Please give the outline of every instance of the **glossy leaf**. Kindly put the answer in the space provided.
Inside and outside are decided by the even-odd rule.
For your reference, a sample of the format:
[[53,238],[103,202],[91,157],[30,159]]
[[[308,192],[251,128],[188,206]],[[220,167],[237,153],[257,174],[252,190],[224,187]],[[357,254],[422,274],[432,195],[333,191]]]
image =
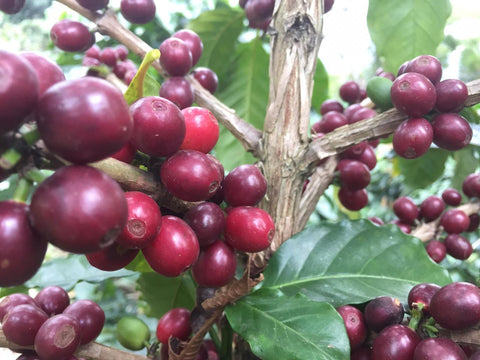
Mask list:
[[277,292],[261,289],[242,299],[226,308],[226,315],[233,329],[249,342],[253,352],[263,360],[297,360],[309,359],[336,360],[349,359],[349,343],[344,324],[342,319],[335,309],[329,304],[324,302],[314,302],[300,295],[292,297],[283,296]]
[[368,29],[376,48],[377,55],[384,60],[383,68],[396,74],[399,67],[402,63],[419,55],[426,54],[434,55],[437,47],[443,39],[446,22],[451,12],[451,5],[449,0],[407,0],[403,1],[391,0],[370,0],[367,18]]
[[420,240],[403,233],[394,225],[375,226],[367,219],[357,221],[343,221],[336,223],[324,223],[320,226],[309,227],[284,243],[271,259],[264,273],[265,279],[261,287],[281,291],[288,295],[300,293],[315,301],[326,301],[336,306],[347,304],[363,303],[377,296],[385,295],[394,296],[405,302],[410,288],[421,282],[431,282],[443,285],[451,281],[446,271],[429,258]]
[[195,303],[195,285],[188,273],[178,277],[171,278],[165,277],[156,273],[144,273],[139,278],[138,283],[142,296],[142,300],[146,301],[148,305],[146,312],[147,316],[159,318],[169,310],[175,307],[184,307],[192,310]]
[[328,74],[322,62],[319,59],[314,76],[314,84],[312,98],[312,109],[319,111],[321,104],[328,98],[329,86],[329,81]]

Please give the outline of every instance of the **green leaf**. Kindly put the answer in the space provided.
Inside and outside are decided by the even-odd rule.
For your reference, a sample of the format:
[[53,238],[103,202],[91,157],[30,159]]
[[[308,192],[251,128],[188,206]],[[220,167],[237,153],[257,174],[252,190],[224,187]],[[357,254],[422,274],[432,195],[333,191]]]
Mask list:
[[173,278],[165,277],[156,273],[144,273],[139,277],[138,284],[142,294],[142,298],[149,305],[145,315],[156,318],[159,318],[169,310],[176,307],[184,307],[190,309],[194,307],[196,295],[195,290],[196,287],[191,277],[188,273]]
[[461,192],[462,188],[462,184],[465,178],[470,174],[475,172],[478,166],[478,159],[474,150],[473,146],[468,146],[464,148],[453,153],[453,157],[455,160],[455,167],[454,174],[456,175],[451,178],[451,187],[455,188]]
[[202,12],[197,18],[188,23],[186,27],[196,32],[202,40],[204,46],[202,55],[197,66],[204,66],[213,70],[219,76],[219,88],[223,86],[223,80],[235,51],[237,40],[243,29],[243,22],[245,18],[244,12],[239,9],[225,8],[220,8],[215,10],[207,11]]
[[445,163],[449,156],[449,152],[441,149],[436,149],[432,148],[419,158],[413,159],[406,159],[398,157],[398,161],[397,163],[399,170],[404,175],[404,183],[408,186],[415,189],[418,188],[424,188],[433,183],[443,175],[445,168]]
[[378,56],[383,59],[383,66],[386,71],[396,73],[400,65],[404,62],[422,54],[435,54],[436,49],[444,37],[444,30],[447,18],[451,15],[451,5],[449,0],[406,0],[402,1],[394,0],[370,0],[367,18],[367,24],[372,40],[375,45]]
[[110,278],[132,276],[137,273],[130,271],[124,269],[110,272],[100,270],[90,265],[85,256],[79,255],[70,255],[65,258],[54,258],[53,260],[43,263],[39,270],[25,285],[29,287],[38,287],[42,288],[50,285],[54,285],[62,287],[67,290],[73,288],[76,283],[82,281],[98,283]]
[[319,111],[321,104],[328,98],[329,88],[329,81],[328,74],[322,62],[319,59],[314,76],[314,84],[312,96],[312,108]]
[[[264,48],[260,38],[256,38],[248,43],[241,44],[238,48],[237,52],[229,70],[230,75],[227,80],[227,87],[218,93],[218,98],[228,106],[236,110],[236,114],[259,129],[262,129],[266,112],[266,108],[268,103],[269,79],[268,75],[269,57]],[[253,156],[245,151],[243,147],[226,129],[222,127],[218,142],[215,148],[215,153],[224,166],[226,170],[230,170],[239,165],[247,163],[252,163],[254,160]]]
[[306,359],[339,360],[350,358],[349,342],[343,320],[337,312],[330,304],[323,302],[315,302],[298,295],[294,297],[279,296],[278,292],[261,289],[231,305],[226,308],[226,315],[233,329],[249,342],[254,353],[263,360],[302,360]]
[[375,297],[385,295],[394,296],[405,302],[408,294],[413,286],[424,281],[445,285],[451,281],[446,271],[429,258],[420,240],[403,233],[393,223],[379,227],[366,220],[358,221],[343,221],[336,223],[324,223],[320,226],[309,227],[284,243],[271,259],[264,273],[265,279],[261,287],[280,290],[289,296],[300,293],[315,301],[326,301],[336,306],[347,304],[363,303]]
[[160,51],[157,49],[153,49],[146,54],[136,74],[125,92],[124,96],[128,104],[131,104],[140,98],[146,96],[153,95],[158,96],[160,88],[160,86],[153,77],[148,74],[148,70],[152,63],[160,58]]
[[153,270],[147,262],[142,252],[140,251],[132,262],[125,267],[126,269],[137,272],[144,273],[149,272],[153,272]]

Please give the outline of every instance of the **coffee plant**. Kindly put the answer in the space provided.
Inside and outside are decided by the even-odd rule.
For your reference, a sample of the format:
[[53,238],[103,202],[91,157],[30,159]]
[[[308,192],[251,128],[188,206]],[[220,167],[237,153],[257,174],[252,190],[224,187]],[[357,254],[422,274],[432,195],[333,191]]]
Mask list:
[[0,0],[3,23],[21,26],[37,13],[44,17],[49,8],[60,6],[63,12],[40,37],[45,41],[38,51],[21,47],[19,52],[0,45],[0,271],[0,347],[19,353],[11,359],[69,360],[358,359],[480,359],[480,305],[478,240],[480,184],[478,137],[480,81],[468,73],[457,79],[444,77],[448,52],[455,50],[456,42],[443,34],[454,4],[447,0],[408,2],[370,0],[367,20],[377,59],[363,78],[345,79],[334,86],[318,54],[326,28],[323,21],[335,7],[348,6],[343,0],[252,0],[203,2],[192,18],[180,13],[172,14],[172,30],[159,19],[170,11],[168,5],[150,0],[59,0],[51,2]]

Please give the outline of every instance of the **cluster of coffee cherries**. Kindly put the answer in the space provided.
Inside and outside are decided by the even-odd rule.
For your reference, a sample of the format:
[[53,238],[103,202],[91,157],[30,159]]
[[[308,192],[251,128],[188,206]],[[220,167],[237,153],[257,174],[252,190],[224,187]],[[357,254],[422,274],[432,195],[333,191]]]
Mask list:
[[337,308],[344,321],[350,343],[352,360],[369,360],[401,359],[408,360],[441,359],[463,360],[480,358],[480,351],[475,353],[476,349],[468,346],[461,346],[445,336],[439,330],[444,329],[455,331],[467,330],[480,322],[480,290],[476,285],[465,282],[454,282],[442,287],[432,283],[423,283],[415,285],[408,294],[408,307],[406,312],[399,299],[388,296],[381,296],[369,301],[363,309],[350,305],[344,305]]
[[33,297],[23,293],[15,293],[4,297],[0,304],[0,318],[3,332],[7,340],[21,348],[33,347],[33,350],[26,351],[17,359],[26,360],[77,360],[74,354],[80,346],[89,343],[98,337],[105,323],[105,313],[98,304],[90,300],[78,300],[71,303],[68,293],[62,288],[57,286],[49,286],[42,289]]

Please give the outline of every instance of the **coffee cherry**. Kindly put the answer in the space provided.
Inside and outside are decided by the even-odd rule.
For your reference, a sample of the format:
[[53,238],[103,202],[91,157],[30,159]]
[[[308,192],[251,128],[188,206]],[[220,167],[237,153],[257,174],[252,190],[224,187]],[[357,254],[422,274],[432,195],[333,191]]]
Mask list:
[[24,52],[19,55],[29,62],[36,74],[39,86],[38,88],[39,92],[39,97],[41,97],[46,90],[51,86],[57,83],[65,80],[65,76],[61,68],[57,64],[42,56],[36,53],[32,52]]
[[194,206],[185,213],[183,219],[192,229],[196,234],[200,247],[205,247],[210,245],[219,239],[223,233],[225,226],[225,215],[222,209],[217,204],[210,202],[204,202]]
[[120,150],[130,140],[133,124],[127,104],[121,92],[115,87],[105,80],[91,77],[64,81],[51,86],[41,97],[37,108],[36,119],[41,137],[49,149],[63,158],[74,163],[86,163],[98,161],[107,157]]
[[16,306],[9,311],[8,311],[3,320],[2,329],[7,340],[21,346],[30,346],[34,345],[35,337],[39,329],[49,317],[45,312],[38,307],[30,304],[23,304]]
[[435,195],[431,195],[424,200],[421,204],[419,208],[419,218],[421,219],[423,218],[425,222],[429,222],[434,220],[438,218],[442,214],[445,209],[445,203],[443,199]]
[[360,88],[357,82],[353,81],[347,81],[340,86],[339,90],[339,94],[342,100],[343,100],[351,104],[356,102],[359,98],[360,94]]
[[231,206],[253,206],[257,205],[267,192],[267,181],[259,169],[254,165],[248,164],[244,164],[233,169],[225,178],[223,182],[223,190],[224,200]]
[[321,104],[320,111],[321,115],[325,115],[327,112],[334,111],[341,113],[343,113],[344,109],[343,105],[337,100],[333,99],[327,99]]
[[5,51],[0,50],[0,69],[3,69],[0,73],[0,82],[2,85],[0,89],[0,136],[20,126],[26,116],[33,110],[37,103],[39,94],[39,86],[38,79],[35,72],[30,63],[19,55]]
[[370,169],[368,170],[373,170],[377,164],[377,160],[374,148],[370,145],[367,143],[363,152],[359,155],[354,154],[351,152],[345,153],[346,157],[355,160],[357,160],[365,164]]
[[183,115],[178,107],[170,101],[161,97],[151,96],[139,99],[130,106],[130,111],[133,117],[133,131],[131,140],[134,146],[139,150],[151,156],[169,156],[174,154],[179,148],[183,141],[185,134],[185,121]]
[[178,276],[190,268],[195,262],[199,255],[199,246],[198,241],[194,232],[185,221],[175,216],[167,215],[162,217],[162,225],[154,241],[148,246],[142,249],[144,255],[146,260],[153,270],[167,277],[174,277]]
[[361,209],[367,205],[368,201],[368,195],[366,189],[356,190],[353,191],[343,187],[341,187],[338,194],[338,198],[342,205],[349,210],[353,211],[357,211]]
[[39,291],[39,292],[34,299],[42,310],[48,315],[50,316],[62,313],[65,309],[70,303],[70,299],[68,293],[62,288],[58,286],[47,286]]
[[0,255],[0,286],[4,287],[15,286],[22,284],[33,276],[41,266],[47,249],[47,242],[33,230],[29,222],[30,210],[28,204],[12,201],[0,201],[0,246],[1,250]]
[[457,112],[462,110],[465,102],[468,97],[468,89],[466,85],[463,81],[456,79],[448,79],[440,82],[436,84],[436,88],[437,98],[435,107],[437,111],[446,113]]
[[92,253],[86,254],[86,258],[91,265],[96,268],[105,271],[115,271],[121,269],[125,267],[133,261],[137,255],[139,251],[138,249],[128,249],[115,242],[109,246],[98,251]]
[[409,197],[403,196],[396,199],[393,204],[393,211],[398,218],[402,221],[406,223],[411,224],[418,218],[419,211],[417,206]]
[[51,28],[50,37],[55,46],[64,51],[71,52],[84,52],[93,45],[95,41],[95,37],[85,25],[77,21],[67,19],[63,19],[58,22]]
[[478,213],[474,213],[474,214],[469,215],[469,226],[466,230],[466,232],[472,232],[477,230],[480,224],[480,216]]
[[416,285],[409,291],[408,296],[408,304],[411,309],[417,308],[419,304],[422,304],[422,310],[424,314],[429,314],[430,304],[431,300],[433,296],[441,287],[438,285],[430,283],[421,283]]
[[472,244],[464,237],[458,234],[450,234],[444,239],[444,243],[446,247],[447,254],[457,259],[461,260],[465,260],[469,258],[473,251]]
[[397,154],[404,158],[411,159],[419,157],[428,151],[433,140],[433,135],[434,135],[432,126],[425,118],[410,118],[403,121],[395,130],[393,136],[393,148]]
[[323,12],[324,14],[330,11],[334,4],[334,0],[324,0],[324,7]]
[[157,325],[156,332],[157,339],[163,344],[168,346],[168,342],[171,337],[186,341],[192,332],[190,320],[190,311],[185,308],[173,308],[163,315],[160,319]]
[[383,111],[387,110],[393,107],[391,100],[391,87],[393,83],[393,79],[389,79],[383,76],[377,76],[372,78],[368,81],[366,89],[368,97],[372,100],[376,107]]
[[80,343],[80,325],[76,319],[68,315],[63,314],[59,314],[51,317],[45,321],[38,331],[35,337],[35,350],[36,352],[42,360],[67,360],[74,354]]
[[464,282],[455,282],[442,287],[431,299],[430,308],[430,313],[437,323],[443,327],[450,330],[463,330],[475,325],[480,321],[480,289],[476,286],[470,283]]
[[404,222],[398,219],[395,220],[390,222],[393,224],[397,226],[403,233],[410,234],[412,230],[412,228],[411,224]]
[[156,8],[154,0],[121,0],[120,6],[120,10],[122,15],[125,19],[131,23],[136,24],[145,24],[149,22],[154,19],[156,12]]
[[14,293],[4,297],[0,303],[0,323],[3,323],[3,320],[8,311],[12,310],[15,307],[19,305],[26,304],[32,305],[36,307],[39,307],[35,300],[30,296],[26,294],[20,293]]
[[369,168],[365,164],[361,162],[356,160],[345,159],[340,161],[338,165],[340,181],[342,188],[346,188],[352,191],[360,190],[366,188],[370,182],[371,178]]
[[352,123],[352,116],[358,111],[362,109],[366,109],[362,105],[358,103],[350,104],[350,105],[344,109],[343,114],[346,116],[349,123]]
[[86,344],[97,338],[103,328],[105,321],[105,314],[102,308],[94,301],[85,299],[76,301],[71,304],[64,310],[63,314],[68,315],[76,319],[79,324],[81,340],[80,339],[80,344]]
[[444,202],[448,205],[453,206],[459,206],[462,201],[462,197],[460,193],[460,192],[455,189],[450,188],[445,190],[442,193],[442,198]]
[[199,82],[201,86],[207,90],[213,95],[216,91],[218,87],[218,75],[209,68],[203,67],[197,67],[193,72],[192,74],[195,79]]
[[149,196],[144,193],[137,191],[126,191],[125,196],[128,208],[127,222],[116,241],[117,244],[129,249],[140,249],[150,244],[155,238],[161,226],[162,216],[158,204]]
[[440,224],[448,234],[458,234],[464,231],[468,228],[469,224],[469,219],[465,212],[459,209],[450,209],[445,212],[441,217]]
[[367,334],[367,330],[362,312],[356,308],[350,305],[344,305],[337,308],[337,312],[341,315],[344,322],[349,340],[351,350],[358,348],[365,341]]
[[31,223],[38,233],[54,245],[65,251],[84,254],[97,251],[112,244],[120,233],[126,221],[128,209],[124,193],[118,183],[104,173],[92,167],[80,165],[71,165],[60,169],[40,184],[33,195],[31,203]]
[[364,315],[366,326],[370,329],[376,332],[379,332],[389,325],[398,324],[403,320],[404,314],[404,309],[399,299],[387,296],[382,296],[369,301],[364,310]]
[[182,39],[189,50],[191,54],[192,62],[192,66],[196,65],[202,54],[203,50],[203,44],[199,36],[194,31],[187,29],[183,29],[176,32],[171,36],[174,38]]
[[109,0],[77,0],[78,3],[83,7],[88,9],[92,11],[95,11],[100,10],[106,8],[109,2]]
[[25,4],[25,0],[0,0],[0,11],[1,11],[7,14],[15,14],[21,11]]
[[161,167],[160,174],[161,181],[168,191],[180,199],[187,201],[201,201],[206,200],[215,194],[222,180],[216,166],[204,153],[194,150],[180,150],[164,162]]
[[245,14],[247,18],[251,22],[259,24],[272,16],[275,2],[274,0],[249,0],[245,6]]
[[171,37],[164,40],[161,44],[159,48],[161,54],[160,61],[162,67],[168,75],[181,77],[187,75],[192,67],[192,55],[188,46],[181,38]]
[[472,129],[469,123],[461,116],[455,113],[441,113],[434,116],[432,120],[432,126],[434,134],[433,137],[433,142],[439,147],[451,151],[459,150],[470,144],[472,137]]
[[378,114],[375,110],[368,108],[363,107],[353,112],[349,119],[348,117],[349,124],[355,123],[359,121],[369,119],[374,117]]
[[337,128],[348,124],[347,118],[341,113],[335,111],[331,111],[324,114],[322,118],[319,123],[315,128],[316,132],[329,133]]
[[204,153],[208,153],[213,149],[217,142],[219,137],[219,127],[217,119],[215,117],[208,109],[200,107],[188,107],[181,110],[185,120],[186,131],[184,139],[180,147],[182,149],[196,150]]
[[350,357],[350,360],[371,360],[372,358],[372,350],[369,346],[364,344],[359,347],[355,349],[352,349]]
[[427,254],[429,255],[431,259],[435,261],[436,263],[440,263],[446,256],[446,247],[444,243],[437,240],[431,240],[427,243],[426,248]]
[[140,319],[134,316],[123,316],[118,322],[116,328],[116,335],[117,339],[121,345],[130,350],[138,351],[144,348],[147,341],[149,341],[151,334],[149,329],[147,325]]
[[462,190],[464,194],[468,197],[480,197],[480,173],[476,173],[474,174],[469,174],[464,180],[462,184]]
[[222,241],[219,240],[201,250],[198,259],[192,268],[192,274],[194,279],[198,285],[208,287],[220,287],[227,284],[235,275],[237,263],[235,252],[229,245]]
[[391,97],[393,105],[401,112],[406,114],[411,117],[422,117],[433,109],[436,101],[436,95],[435,88],[429,79],[424,76],[424,75],[417,73],[406,72],[395,79],[391,88]]
[[137,150],[135,146],[130,142],[129,142],[123,146],[120,150],[110,156],[115,159],[123,162],[129,164],[133,161],[137,152]]
[[174,76],[167,79],[162,83],[159,94],[160,96],[169,100],[176,104],[180,109],[184,109],[193,105],[194,99],[193,87],[191,85],[184,77],[180,76]]
[[414,353],[413,360],[435,359],[439,360],[443,359],[456,360],[467,360],[467,357],[459,345],[452,340],[447,338],[441,337],[435,338],[427,338],[420,341],[416,347]]
[[274,236],[275,230],[275,226],[271,217],[265,210],[259,208],[248,206],[239,206],[231,209],[227,215],[224,236],[225,234],[225,241],[234,248],[240,251],[249,252],[258,252],[267,248],[270,244]]
[[442,76],[442,67],[440,61],[436,57],[429,55],[420,55],[409,61],[405,68],[405,72],[411,72],[418,73],[423,75],[427,78],[435,85],[439,82]]
[[393,359],[400,360],[412,360],[414,352],[417,345],[421,340],[419,336],[415,332],[415,331],[404,325],[391,325],[380,332],[380,333],[374,340],[372,348],[372,360],[379,360]]
[[110,47],[106,47],[100,51],[100,61],[104,64],[112,68],[117,64],[118,58],[116,50]]

